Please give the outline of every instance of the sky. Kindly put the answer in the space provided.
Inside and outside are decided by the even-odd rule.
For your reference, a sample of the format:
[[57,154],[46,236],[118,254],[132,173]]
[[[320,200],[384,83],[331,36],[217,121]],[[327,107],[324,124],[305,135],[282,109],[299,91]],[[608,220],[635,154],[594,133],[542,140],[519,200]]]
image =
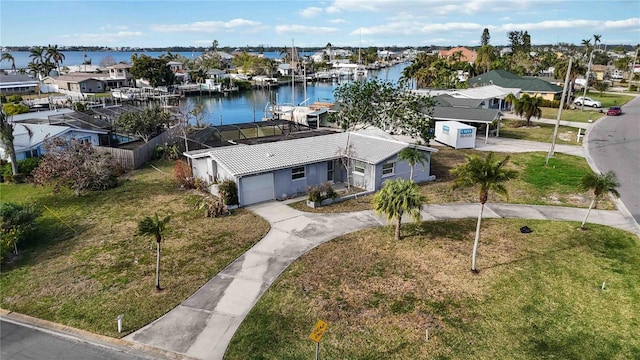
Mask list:
[[0,5],[0,46],[34,46],[38,45],[131,47],[210,46],[215,39],[220,47],[273,46],[324,47],[330,42],[334,47],[347,46],[357,47],[414,46],[478,46],[484,28],[488,28],[491,36],[490,43],[496,46],[508,44],[507,32],[526,30],[531,36],[532,44],[580,43],[596,34],[602,35],[601,44],[640,45],[640,0],[615,0],[603,1],[575,0],[418,0],[404,1],[400,0],[264,1],[189,1],[121,0],[99,1],[89,0],[61,1],[1,0]]

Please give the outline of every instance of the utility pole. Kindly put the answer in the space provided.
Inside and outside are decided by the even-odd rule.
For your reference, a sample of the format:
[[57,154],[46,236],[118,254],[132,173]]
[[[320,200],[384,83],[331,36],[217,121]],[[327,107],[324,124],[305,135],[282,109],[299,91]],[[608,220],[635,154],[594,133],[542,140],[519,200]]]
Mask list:
[[[586,75],[586,82],[584,88],[583,96],[583,100],[581,103],[581,113],[584,109],[584,105],[585,101],[584,102],[584,97],[586,97],[586,94],[589,87],[590,78],[590,74],[592,65],[593,53],[594,49],[592,49],[590,53],[589,58],[588,67]],[[595,43],[594,46],[595,48]]]
[[560,106],[558,110],[556,122],[553,135],[551,147],[545,161],[545,165],[548,165],[548,161],[554,154],[556,140],[562,111],[565,101],[572,65],[572,57],[570,57],[564,84],[562,96],[561,97]]
[[630,70],[629,82],[628,89],[629,93],[631,90],[631,86],[634,75],[635,66],[637,61],[638,54],[638,50],[640,50],[640,48],[639,46],[636,50],[635,56],[634,59],[633,64]]

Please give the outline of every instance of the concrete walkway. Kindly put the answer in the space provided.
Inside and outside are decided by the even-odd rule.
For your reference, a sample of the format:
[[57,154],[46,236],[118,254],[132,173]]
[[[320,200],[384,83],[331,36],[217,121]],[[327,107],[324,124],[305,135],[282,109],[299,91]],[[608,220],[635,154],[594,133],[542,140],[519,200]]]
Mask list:
[[[273,201],[249,207],[250,210],[269,221],[271,229],[265,237],[243,255],[218,274],[183,303],[152,323],[129,335],[124,339],[199,359],[222,359],[226,349],[233,335],[251,309],[268,288],[289,265],[299,257],[320,244],[345,234],[362,229],[385,225],[387,221],[368,211],[338,214],[323,214],[300,212],[281,202]],[[503,204],[486,204],[484,216],[488,218],[512,218],[581,221],[586,213],[586,209],[546,206]],[[421,213],[424,221],[467,218],[476,218],[479,204],[432,204],[424,207]],[[636,224],[617,211],[593,210],[588,222],[607,225],[640,234]]]

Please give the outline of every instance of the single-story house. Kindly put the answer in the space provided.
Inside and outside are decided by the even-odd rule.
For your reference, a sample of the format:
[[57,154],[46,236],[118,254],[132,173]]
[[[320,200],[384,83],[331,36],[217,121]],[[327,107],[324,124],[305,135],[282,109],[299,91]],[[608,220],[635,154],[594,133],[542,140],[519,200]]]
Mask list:
[[[191,160],[194,177],[203,179],[209,184],[229,179],[237,183],[240,207],[264,201],[287,198],[299,194],[304,194],[309,186],[314,186],[326,182],[336,183],[349,181],[353,185],[369,191],[380,190],[384,181],[397,178],[409,178],[410,166],[407,161],[398,160],[398,152],[412,145],[397,140],[378,128],[351,132],[343,132],[251,145],[240,144],[221,148],[197,150],[183,153]],[[414,168],[414,181],[420,182],[434,179],[430,175],[430,156],[436,149],[418,145],[419,151],[424,151],[428,161],[423,169],[419,164]],[[212,192],[217,191],[212,186]]]
[[38,93],[39,81],[25,74],[8,74],[0,73],[0,93],[5,95],[22,94],[27,94]]
[[98,75],[91,73],[70,73],[68,74],[56,77],[46,77],[42,82],[48,85],[56,85],[59,92],[88,93],[101,93],[107,91],[107,86],[106,82],[98,78]]
[[[16,154],[16,160],[19,161],[27,158],[38,157],[45,153],[44,144],[45,140],[61,137],[65,137],[66,140],[74,139],[91,144],[95,146],[99,145],[99,136],[109,133],[106,131],[77,129],[67,126],[36,124],[14,123],[13,136],[14,134],[14,147]],[[0,143],[0,158],[10,159],[4,148],[4,144]]]
[[561,96],[563,88],[538,78],[532,78],[524,77],[501,70],[493,70],[469,79],[468,82],[470,88],[491,85],[496,85],[505,88],[516,88],[521,89],[522,93],[526,93],[532,96],[539,96],[547,100],[553,100]]

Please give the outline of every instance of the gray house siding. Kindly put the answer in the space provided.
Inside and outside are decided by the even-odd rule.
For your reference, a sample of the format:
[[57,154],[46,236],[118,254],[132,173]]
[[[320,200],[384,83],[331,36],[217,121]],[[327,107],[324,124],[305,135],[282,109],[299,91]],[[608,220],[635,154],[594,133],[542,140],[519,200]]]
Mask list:
[[304,177],[297,179],[292,179],[292,172],[293,168],[282,169],[275,172],[275,192],[277,197],[280,198],[288,197],[299,194],[305,194],[308,188],[306,187],[318,185],[327,181],[327,162],[304,165],[305,170]]

